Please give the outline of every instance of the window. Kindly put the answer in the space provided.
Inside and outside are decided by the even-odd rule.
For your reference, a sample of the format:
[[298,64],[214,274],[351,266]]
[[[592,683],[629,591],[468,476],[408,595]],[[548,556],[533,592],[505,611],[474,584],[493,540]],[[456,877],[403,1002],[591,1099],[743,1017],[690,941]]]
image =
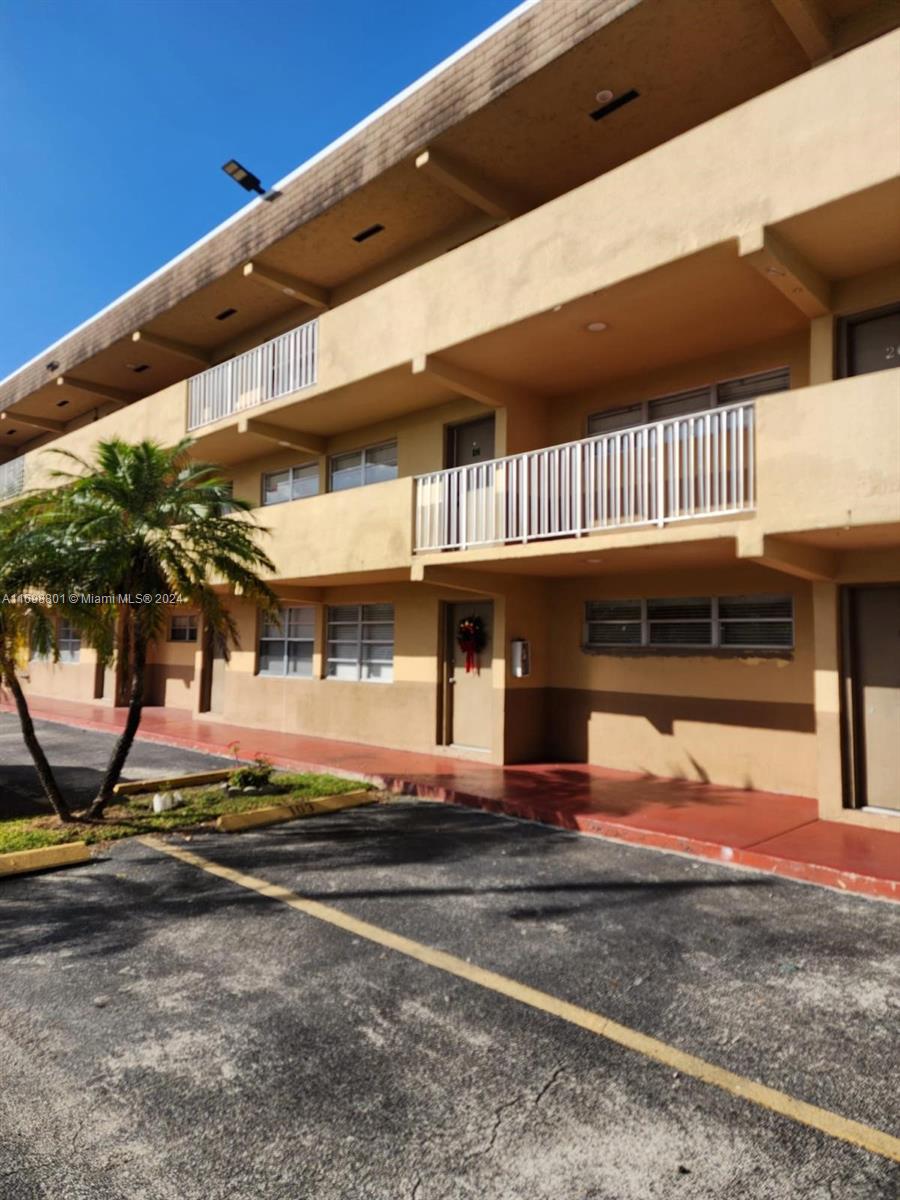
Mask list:
[[316,495],[319,491],[319,463],[312,462],[265,474],[262,478],[262,504],[267,505],[280,503]]
[[594,436],[614,432],[652,422],[675,418],[745,401],[760,396],[789,389],[790,383],[790,369],[785,367],[696,388],[625,407],[593,414],[588,420],[588,436]]
[[173,615],[170,621],[169,636],[169,642],[196,642],[198,634],[198,619],[196,615]]
[[791,596],[742,596],[588,601],[585,610],[585,649],[599,649],[610,647],[729,649],[791,649],[794,643],[793,602]]
[[397,478],[397,444],[395,440],[380,445],[333,456],[330,461],[330,491],[338,491]]
[[311,606],[284,607],[280,611],[280,621],[264,619],[259,642],[258,671],[259,675],[311,678],[313,673],[313,651],[315,635],[315,608]]
[[81,637],[68,620],[60,617],[57,628],[57,640],[59,655],[59,661],[65,663],[75,663],[79,661],[80,657]]
[[327,626],[327,676],[332,679],[379,682],[390,682],[393,677],[394,633],[394,610],[392,604],[337,605],[328,609]]

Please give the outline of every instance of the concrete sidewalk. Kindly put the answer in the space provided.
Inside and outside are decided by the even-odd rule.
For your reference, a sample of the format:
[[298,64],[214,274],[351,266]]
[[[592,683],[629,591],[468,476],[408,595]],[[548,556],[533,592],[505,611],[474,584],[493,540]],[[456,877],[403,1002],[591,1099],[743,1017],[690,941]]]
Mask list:
[[[149,708],[144,711],[139,739],[224,755],[234,746],[242,760],[261,753],[280,767],[321,770],[364,779],[398,792],[461,804],[631,843],[685,853],[878,898],[900,900],[900,820],[896,834],[819,820],[814,799],[620,772],[583,764],[547,763],[501,767],[477,762],[237,726],[192,717],[181,709]],[[115,733],[124,723],[124,709],[38,697],[31,701],[33,717],[100,731]]]

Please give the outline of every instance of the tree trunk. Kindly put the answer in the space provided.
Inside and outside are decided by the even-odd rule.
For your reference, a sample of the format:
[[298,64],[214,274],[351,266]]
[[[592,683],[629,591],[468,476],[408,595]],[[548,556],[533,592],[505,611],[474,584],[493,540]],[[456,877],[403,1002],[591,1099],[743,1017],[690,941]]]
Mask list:
[[131,676],[127,719],[123,731],[117,741],[96,797],[87,811],[88,818],[96,818],[102,815],[106,806],[113,798],[113,789],[118,782],[140,724],[144,699],[147,645],[143,630],[137,630],[132,633],[130,658]]
[[44,793],[60,821],[67,822],[72,820],[70,808],[60,790],[49,762],[38,740],[27,702],[16,673],[15,666],[9,659],[3,659],[1,674],[13,695],[25,743],[31,756]]

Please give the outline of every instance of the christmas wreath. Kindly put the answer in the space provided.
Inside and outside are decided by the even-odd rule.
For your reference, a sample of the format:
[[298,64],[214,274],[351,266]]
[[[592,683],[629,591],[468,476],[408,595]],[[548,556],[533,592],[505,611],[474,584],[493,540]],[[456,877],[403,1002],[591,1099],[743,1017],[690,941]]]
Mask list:
[[461,619],[458,624],[456,633],[457,643],[460,649],[466,654],[466,674],[478,669],[477,655],[484,649],[487,643],[487,635],[484,623],[480,617],[471,615]]

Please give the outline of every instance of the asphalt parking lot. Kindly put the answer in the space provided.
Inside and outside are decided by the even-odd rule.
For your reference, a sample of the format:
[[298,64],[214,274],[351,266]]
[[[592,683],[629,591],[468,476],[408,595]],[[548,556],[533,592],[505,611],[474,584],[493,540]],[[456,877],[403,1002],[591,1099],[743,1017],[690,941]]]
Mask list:
[[[80,729],[53,722],[38,720],[34,723],[40,741],[47,754],[61,788],[75,807],[86,805],[96,794],[114,743],[114,737],[107,733]],[[0,817],[29,816],[49,811],[28,752],[23,743],[18,717],[11,713],[0,713]],[[149,778],[214,769],[229,765],[231,760],[222,757],[145,741],[135,741],[122,779]]]
[[364,927],[337,928],[330,921],[354,918],[591,1010],[733,1072],[879,1130],[898,1134],[899,937],[896,906],[447,806],[400,800],[231,838],[218,834],[170,838],[168,845],[322,903],[325,920],[139,842],[116,843],[105,859],[84,867],[0,883],[0,1197],[4,1200],[306,1200],[643,1200],[647,1197],[838,1200],[897,1200],[898,1164],[699,1080],[553,1015],[372,940]]

